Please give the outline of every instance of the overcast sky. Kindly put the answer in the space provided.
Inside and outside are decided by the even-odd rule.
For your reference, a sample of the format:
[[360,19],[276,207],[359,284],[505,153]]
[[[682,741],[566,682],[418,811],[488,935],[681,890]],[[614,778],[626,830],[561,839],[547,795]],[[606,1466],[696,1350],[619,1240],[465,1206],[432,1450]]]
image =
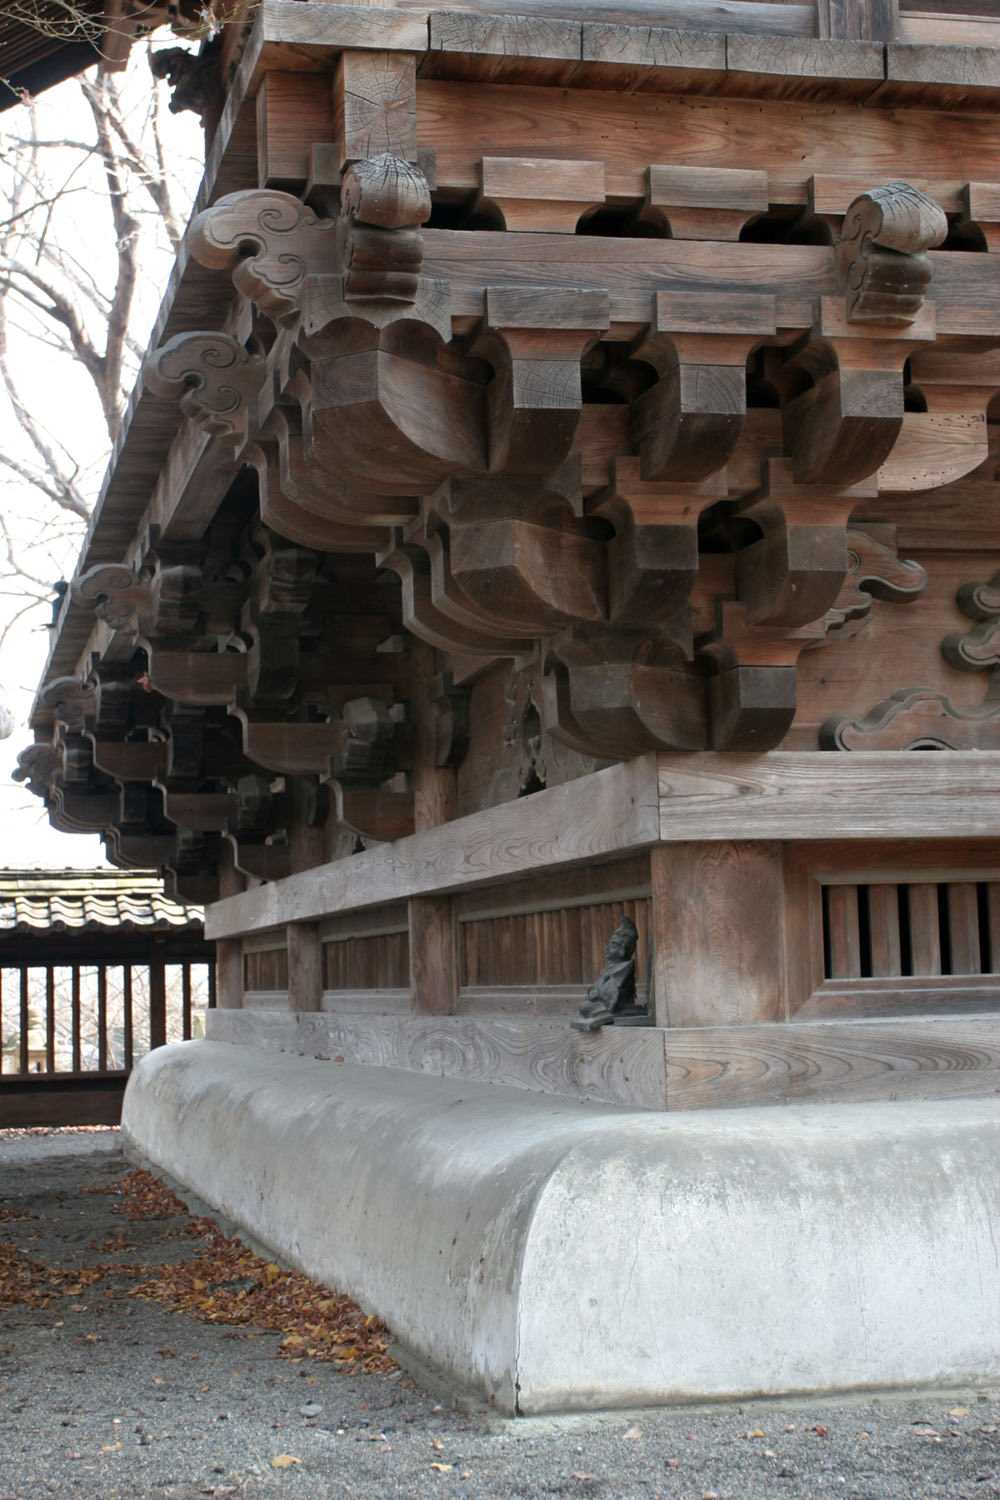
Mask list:
[[[34,740],[28,724],[32,699],[44,667],[51,638],[46,626],[52,611],[44,605],[30,611],[9,633],[0,652],[0,695],[16,718],[14,733],[0,744],[0,866],[11,868],[92,866],[105,863],[98,837],[58,834],[49,824],[40,802],[11,780],[19,751]],[[30,407],[79,462],[88,492],[96,498],[106,464],[107,434],[95,394],[79,367],[44,344],[28,316],[19,312],[8,350]],[[62,151],[52,154],[53,181],[70,188],[54,208],[47,233],[60,237],[98,282],[110,283],[110,218],[102,190],[103,170],[98,158]],[[0,475],[0,508],[15,542],[24,549],[24,565],[43,579],[71,578],[83,528],[74,537],[60,512],[40,526],[38,492]],[[165,153],[178,172],[177,204],[183,209],[198,181],[202,144],[200,123],[193,113],[170,115],[164,109],[161,126]],[[93,140],[93,122],[74,81],[69,80],[36,100],[40,138]],[[144,343],[174,258],[166,249],[157,252],[151,240],[145,240],[133,329]],[[126,86],[138,119],[154,86],[142,47],[135,48]],[[6,574],[0,582],[0,619],[5,625],[25,606],[24,584]],[[0,154],[31,128],[27,109],[16,107],[0,115]],[[5,397],[0,394],[0,442],[8,453],[20,453],[25,443]],[[177,45],[165,31],[161,45]]]

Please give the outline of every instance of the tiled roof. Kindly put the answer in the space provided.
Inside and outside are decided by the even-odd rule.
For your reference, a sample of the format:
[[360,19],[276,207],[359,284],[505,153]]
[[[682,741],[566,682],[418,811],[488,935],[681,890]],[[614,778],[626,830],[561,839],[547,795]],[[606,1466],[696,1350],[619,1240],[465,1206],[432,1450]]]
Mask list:
[[165,896],[161,880],[157,876],[110,871],[12,871],[0,872],[0,942],[6,933],[83,931],[105,929],[197,929],[203,924],[203,908],[176,903]]

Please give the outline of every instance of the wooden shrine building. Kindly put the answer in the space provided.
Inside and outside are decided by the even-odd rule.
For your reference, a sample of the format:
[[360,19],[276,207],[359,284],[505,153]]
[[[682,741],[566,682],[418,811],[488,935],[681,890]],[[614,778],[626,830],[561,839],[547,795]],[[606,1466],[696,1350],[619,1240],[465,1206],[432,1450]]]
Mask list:
[[[55,636],[22,772],[59,828],[100,831],[115,865],[164,868],[217,943],[218,999],[206,1041],[152,1055],[129,1087],[124,1124],[132,1146],[299,1264],[370,1300],[414,1349],[509,1410],[969,1378],[1000,1374],[1000,1284],[984,1226],[996,1211],[1000,1030],[1000,23],[993,0],[664,0],[538,0],[436,9],[264,0],[212,43],[206,178]],[[579,1024],[579,1008],[624,917],[634,924],[635,1005]]]

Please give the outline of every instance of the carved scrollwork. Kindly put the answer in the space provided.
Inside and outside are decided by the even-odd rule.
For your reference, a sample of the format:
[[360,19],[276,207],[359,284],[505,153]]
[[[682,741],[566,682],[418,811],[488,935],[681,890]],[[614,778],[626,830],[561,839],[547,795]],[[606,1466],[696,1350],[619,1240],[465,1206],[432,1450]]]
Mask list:
[[956,595],[956,601],[963,614],[977,622],[970,630],[950,632],[941,643],[942,654],[951,666],[963,671],[975,671],[1000,667],[1000,573],[986,581],[971,581],[961,586]]
[[819,732],[820,747],[825,750],[846,751],[871,750],[1000,750],[1000,679],[996,679],[982,703],[970,708],[956,707],[944,693],[924,688],[902,688],[874,705],[865,715],[853,718],[843,715],[830,716],[821,726]]
[[89,570],[72,584],[71,592],[75,603],[93,608],[96,615],[116,631],[137,628],[139,612],[150,610],[152,602],[151,579],[123,565],[99,565]]
[[[847,531],[848,571],[839,594],[825,616],[825,636],[817,645],[832,644],[856,634],[871,614],[875,600],[897,604],[912,602],[920,598],[926,590],[928,580],[926,572],[918,563],[900,558],[892,545],[866,530],[852,528]],[[894,528],[875,528],[893,533]]]
[[37,796],[45,798],[54,777],[61,772],[63,764],[63,747],[61,743],[54,744],[41,742],[28,747],[17,755],[18,765],[12,774],[13,780],[27,784],[28,790]]
[[300,312],[308,274],[337,274],[337,226],[333,221],[321,220],[297,198],[287,193],[271,189],[251,189],[227,195],[194,218],[189,234],[190,252],[202,266],[232,271],[234,285],[280,326],[294,325]]
[[94,685],[83,683],[75,677],[56,678],[45,686],[39,695],[38,701],[40,706],[53,712],[55,717],[71,730],[82,731],[88,718],[93,718],[97,711],[97,693]]
[[836,253],[838,270],[845,293],[846,312],[849,322],[912,322],[920,310],[931,275],[931,265],[923,252],[945,240],[948,228],[944,211],[931,199],[907,183],[896,180],[859,196],[848,207]]
[[191,332],[175,336],[153,353],[144,366],[144,382],[157,395],[166,400],[180,400],[181,410],[212,436],[242,444],[246,440],[248,409],[260,393],[266,377],[266,361],[259,356],[251,353],[231,335],[214,332]]

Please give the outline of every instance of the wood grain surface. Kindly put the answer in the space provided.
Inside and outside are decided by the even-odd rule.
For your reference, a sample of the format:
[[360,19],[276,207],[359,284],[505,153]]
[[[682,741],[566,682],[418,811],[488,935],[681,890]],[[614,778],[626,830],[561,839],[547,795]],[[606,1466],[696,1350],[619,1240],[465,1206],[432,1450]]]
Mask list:
[[400,840],[391,847],[370,850],[222,900],[206,910],[206,936],[219,938],[375,906],[385,902],[491,884],[532,874],[541,866],[558,869],[650,846],[659,835],[655,758],[646,755],[626,764],[613,766],[582,779]]
[[945,755],[816,754],[780,751],[766,755],[660,755],[661,839],[671,842],[698,839],[822,840],[834,830],[841,839],[993,837],[1000,835],[1000,754],[989,752],[956,752]]
[[567,1022],[499,1017],[392,1017],[312,1015],[295,1016],[277,1012],[242,1015],[211,1013],[209,1039],[257,1044],[310,1056],[451,1077],[659,1110],[666,1106],[663,1033],[653,1028],[606,1028],[591,1034],[572,1031]]

